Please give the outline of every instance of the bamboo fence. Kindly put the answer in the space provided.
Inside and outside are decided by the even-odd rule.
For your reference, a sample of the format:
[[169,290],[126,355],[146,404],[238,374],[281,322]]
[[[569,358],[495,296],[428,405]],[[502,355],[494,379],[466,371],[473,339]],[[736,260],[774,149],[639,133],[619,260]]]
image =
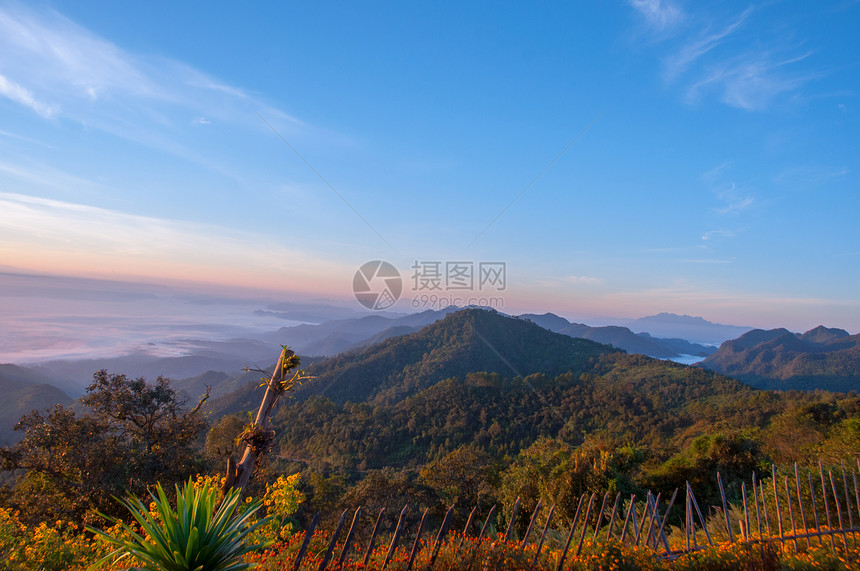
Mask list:
[[[740,505],[728,503],[721,474],[716,473],[721,505],[710,507],[710,512],[704,514],[689,482],[683,491],[682,524],[671,534],[674,544],[667,537],[667,523],[678,500],[679,489],[675,489],[665,508],[661,508],[661,494],[653,495],[649,491],[640,506],[634,493],[625,503],[620,492],[612,499],[607,491],[601,499],[596,493],[582,494],[565,541],[561,547],[556,569],[561,571],[568,557],[578,558],[588,535],[595,542],[614,540],[651,549],[661,558],[671,559],[718,544],[741,542],[771,543],[783,550],[798,552],[811,546],[813,541],[829,545],[831,552],[856,550],[860,531],[860,486],[858,482],[859,458],[856,471],[847,472],[843,463],[835,473],[832,468],[826,471],[820,461],[816,468],[804,469],[807,477],[804,481],[797,463],[782,476],[774,465],[767,486],[755,472],[751,476],[749,493],[746,481],[741,482]],[[421,540],[427,526],[428,510],[424,511],[411,546],[407,569],[411,569],[421,548],[431,550],[429,567],[434,564],[443,540],[450,531],[454,509],[450,506],[434,539],[422,545]],[[532,536],[537,519],[544,506],[538,501],[522,539],[514,542],[514,522],[521,503],[517,497],[508,522],[503,541],[523,552]],[[390,535],[382,570],[387,567],[406,533],[407,504],[401,511],[396,527]],[[334,568],[340,568],[347,560],[357,534],[362,507],[355,510]],[[326,571],[333,559],[348,515],[347,509],[341,515],[317,570]],[[465,539],[478,521],[475,507],[470,513],[457,549],[458,555],[472,567],[477,549],[461,552]],[[301,568],[311,538],[319,524],[320,516],[318,512],[307,529],[293,566],[294,571]],[[534,568],[545,544],[555,512],[554,504],[549,509],[542,532],[535,540],[536,549],[532,562]],[[384,509],[379,512],[365,551],[364,564],[368,564],[379,538]],[[476,539],[485,537],[492,524],[496,509],[494,505],[489,511]]]

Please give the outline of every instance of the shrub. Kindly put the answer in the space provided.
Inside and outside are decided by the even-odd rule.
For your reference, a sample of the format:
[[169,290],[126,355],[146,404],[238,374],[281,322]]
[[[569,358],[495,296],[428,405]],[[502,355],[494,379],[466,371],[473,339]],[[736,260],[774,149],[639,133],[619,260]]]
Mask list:
[[134,558],[143,563],[144,568],[161,571],[189,571],[199,569],[211,571],[237,571],[250,568],[251,564],[243,561],[243,556],[267,544],[245,544],[246,537],[268,520],[253,521],[254,514],[263,506],[261,501],[251,502],[239,510],[241,490],[235,489],[227,493],[216,510],[219,492],[217,488],[208,482],[196,485],[190,478],[181,489],[176,485],[176,510],[173,509],[161,485],[156,485],[156,494],[151,494],[154,505],[154,514],[137,498],[121,500],[145,535],[140,534],[130,526],[112,518],[107,518],[117,525],[121,535],[88,528],[117,549],[101,561],[105,561],[116,555]]

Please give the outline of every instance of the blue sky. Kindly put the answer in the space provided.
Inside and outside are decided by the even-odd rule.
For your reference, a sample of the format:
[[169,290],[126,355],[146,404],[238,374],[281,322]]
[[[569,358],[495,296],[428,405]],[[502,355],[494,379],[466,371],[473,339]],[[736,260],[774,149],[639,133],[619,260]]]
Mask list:
[[[366,260],[388,259],[407,277],[414,260],[506,262],[505,311],[555,312],[578,320],[642,316],[662,311],[703,316],[711,321],[802,330],[822,323],[860,332],[858,196],[858,119],[860,2],[677,2],[636,0],[628,2],[520,3],[261,3],[238,10],[233,3],[0,2],[0,268],[11,271],[155,282],[199,283],[294,298],[350,299],[353,273]],[[398,309],[406,310],[412,292],[406,291]]]

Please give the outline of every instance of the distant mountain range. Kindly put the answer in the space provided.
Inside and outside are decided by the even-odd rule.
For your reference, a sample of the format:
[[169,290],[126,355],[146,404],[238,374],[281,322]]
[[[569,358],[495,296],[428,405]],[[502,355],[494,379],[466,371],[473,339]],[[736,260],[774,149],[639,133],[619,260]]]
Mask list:
[[[314,357],[331,357],[343,352],[371,345],[392,337],[415,332],[459,309],[453,306],[439,311],[429,310],[414,314],[358,314],[354,317],[283,327],[273,332],[263,333],[247,338],[220,340],[191,339],[172,341],[170,345],[162,345],[159,349],[175,347],[176,356],[165,356],[151,353],[144,348],[136,352],[121,356],[75,360],[53,360],[31,367],[69,395],[81,396],[96,370],[105,369],[137,377],[155,378],[160,375],[176,379],[192,378],[215,370],[235,376],[244,367],[266,362],[279,352],[280,344],[287,344],[299,354]],[[676,358],[681,355],[707,356],[715,350],[711,346],[690,342],[678,334],[670,338],[652,337],[654,330],[636,334],[628,328],[617,326],[595,327],[572,322],[553,314],[536,315],[528,314],[523,316],[550,330],[573,337],[585,338],[612,345],[631,353],[639,353],[658,358]],[[329,316],[344,314],[344,310],[321,305],[305,307],[299,304],[271,305],[265,312],[280,315],[287,319],[312,318],[323,319]],[[665,325],[674,320],[683,325],[692,320],[700,328],[716,327],[722,331],[732,327],[710,324],[702,319],[661,314],[659,321]]]
[[718,345],[727,340],[735,338],[751,330],[751,327],[718,324],[710,322],[700,317],[695,317],[687,315],[677,315],[666,312],[633,320],[624,320],[619,323],[636,332],[646,332],[655,337],[681,338],[690,342],[708,345]]
[[628,327],[614,326],[592,327],[584,324],[572,323],[561,317],[551,313],[541,315],[525,314],[519,317],[530,320],[544,328],[573,337],[588,339],[617,347],[629,353],[637,353],[656,358],[673,358],[682,355],[688,355],[704,357],[711,354],[717,349],[713,346],[691,343],[683,339],[666,339],[653,337],[647,333],[634,334]]
[[702,367],[734,377],[760,388],[809,390],[822,389],[837,391],[860,391],[860,335],[850,335],[847,331],[820,326],[801,334],[793,333],[783,328],[770,330],[753,330],[733,340],[724,342],[718,351],[700,363]]
[[20,439],[21,435],[13,430],[14,426],[20,417],[34,410],[42,410],[52,407],[57,404],[67,405],[71,403],[73,399],[58,388],[50,384],[50,380],[31,370],[9,364],[1,364],[0,369],[0,393],[3,397],[0,401],[0,446],[6,446]]

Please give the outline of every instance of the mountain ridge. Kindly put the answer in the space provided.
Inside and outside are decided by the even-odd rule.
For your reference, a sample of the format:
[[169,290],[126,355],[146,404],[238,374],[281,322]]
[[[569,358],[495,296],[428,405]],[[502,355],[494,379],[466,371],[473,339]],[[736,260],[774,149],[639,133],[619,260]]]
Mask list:
[[803,390],[820,389],[846,392],[860,390],[860,335],[850,335],[847,331],[819,326],[801,334],[793,333],[783,328],[768,330],[753,330],[736,339],[724,342],[718,351],[700,363],[702,367],[737,378],[760,388],[779,389],[799,389]]

